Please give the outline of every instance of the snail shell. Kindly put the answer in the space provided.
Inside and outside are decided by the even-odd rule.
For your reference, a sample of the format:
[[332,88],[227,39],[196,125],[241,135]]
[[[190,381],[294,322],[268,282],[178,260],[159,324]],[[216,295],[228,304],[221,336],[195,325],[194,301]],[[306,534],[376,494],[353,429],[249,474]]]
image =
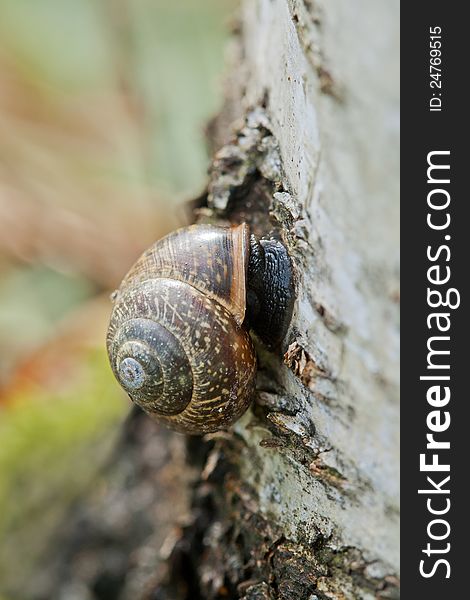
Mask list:
[[113,373],[134,402],[152,415],[178,431],[194,434],[210,432],[226,427],[240,417],[249,406],[254,389],[256,370],[256,354],[247,329],[243,326],[246,310],[248,260],[250,251],[250,237],[247,224],[231,228],[198,225],[178,230],[157,242],[140,257],[123,281],[116,296],[107,337],[107,348]]

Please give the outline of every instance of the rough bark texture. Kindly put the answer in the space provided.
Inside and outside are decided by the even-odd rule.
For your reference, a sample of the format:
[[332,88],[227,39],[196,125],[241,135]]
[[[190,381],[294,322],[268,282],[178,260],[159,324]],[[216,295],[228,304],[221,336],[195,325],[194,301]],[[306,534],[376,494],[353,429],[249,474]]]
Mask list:
[[[389,598],[398,596],[398,254],[398,5],[384,0],[332,1],[326,4],[303,0],[245,1],[234,54],[226,108],[209,130],[216,149],[204,208],[199,211],[199,220],[249,221],[256,233],[281,235],[296,265],[298,301],[283,357],[269,354],[259,345],[260,366],[257,402],[231,434],[221,436],[207,452],[202,475],[193,497],[196,520],[182,538],[186,551],[176,546],[166,586],[185,580],[180,567],[183,554],[191,565],[193,590],[178,596],[162,583],[153,597],[250,598]],[[228,125],[236,116],[238,120],[234,137],[227,136]]]
[[[137,472],[154,486],[139,510],[154,510],[128,550],[139,564],[137,547],[150,547],[146,569],[121,565],[116,572],[152,573],[146,584],[146,598],[164,600],[241,598],[245,600],[364,599],[398,597],[398,140],[398,5],[384,0],[331,0],[327,3],[308,0],[245,0],[235,35],[224,110],[208,129],[214,152],[207,194],[198,201],[197,220],[216,222],[249,222],[256,234],[281,236],[295,263],[297,300],[292,324],[281,353],[270,353],[258,342],[259,368],[257,395],[252,408],[231,431],[185,441],[176,434],[153,431],[156,440],[151,447],[148,435],[134,435],[132,445],[124,445],[113,469],[121,474],[129,462],[138,466],[156,450],[160,459]],[[137,598],[134,585],[125,575],[110,589],[104,564],[89,580],[89,598]],[[171,529],[171,494],[159,492],[171,481],[181,485],[181,510],[187,517]],[[99,507],[109,512],[111,498],[106,496],[84,511],[90,531],[100,522]],[[105,543],[106,535],[92,547],[123,549],[122,536]],[[58,580],[77,582],[73,559]],[[116,487],[127,499],[133,483],[118,477]],[[125,512],[139,514],[138,493]],[[83,557],[91,554],[84,542],[73,551]]]

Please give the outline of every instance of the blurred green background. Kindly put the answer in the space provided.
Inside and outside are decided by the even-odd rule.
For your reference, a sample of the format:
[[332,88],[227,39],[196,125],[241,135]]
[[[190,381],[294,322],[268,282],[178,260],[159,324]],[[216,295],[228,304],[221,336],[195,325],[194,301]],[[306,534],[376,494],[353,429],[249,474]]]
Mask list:
[[7,600],[22,580],[34,571],[35,561],[47,546],[49,536],[72,500],[83,492],[106,457],[130,405],[111,376],[103,341],[110,309],[109,294],[141,251],[156,239],[184,221],[183,202],[202,191],[208,162],[204,139],[204,125],[221,103],[224,49],[236,0],[0,0],[0,599]]

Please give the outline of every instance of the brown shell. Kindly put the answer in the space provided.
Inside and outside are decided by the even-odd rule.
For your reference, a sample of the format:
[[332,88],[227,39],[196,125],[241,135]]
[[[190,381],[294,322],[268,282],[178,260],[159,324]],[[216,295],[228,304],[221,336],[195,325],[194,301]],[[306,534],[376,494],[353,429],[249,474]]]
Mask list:
[[245,284],[248,255],[248,229],[245,225],[229,229],[207,226],[195,226],[179,230],[156,243],[139,259],[123,281],[112,313],[107,342],[111,365],[116,376],[124,387],[119,372],[121,361],[129,355],[147,368],[151,364],[142,387],[135,391],[127,389],[131,398],[145,410],[174,429],[188,433],[203,433],[218,430],[231,424],[248,408],[253,394],[256,371],[256,356],[249,334],[242,325],[245,312]]
[[120,289],[124,290],[140,281],[155,277],[179,280],[187,283],[219,302],[233,315],[240,326],[244,321],[246,306],[246,275],[249,251],[249,227],[244,223],[236,227],[225,228],[208,225],[195,225],[179,229],[158,241],[139,258],[123,280]]

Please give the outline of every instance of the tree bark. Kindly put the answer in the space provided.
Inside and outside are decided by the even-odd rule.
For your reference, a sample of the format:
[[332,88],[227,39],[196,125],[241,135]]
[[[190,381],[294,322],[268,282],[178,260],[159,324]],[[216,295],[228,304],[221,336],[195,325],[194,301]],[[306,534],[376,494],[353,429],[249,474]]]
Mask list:
[[[332,0],[326,4],[304,0],[245,0],[234,49],[225,109],[208,130],[216,148],[205,205],[199,212],[200,220],[248,221],[258,234],[280,234],[288,248],[296,268],[297,304],[283,356],[270,354],[258,344],[260,365],[255,405],[230,434],[215,436],[192,501],[196,519],[183,537],[191,549],[183,554],[192,566],[194,592],[202,598],[398,598],[398,447],[398,315],[399,284],[398,267],[398,7],[396,2]],[[176,546],[170,582],[183,579],[181,547]],[[234,118],[238,119],[234,136],[227,135]]]
[[[146,460],[152,447],[173,448],[156,467],[161,474],[175,458],[185,519],[176,529],[170,529],[160,554],[153,553],[152,577],[147,581],[145,597],[161,600],[242,598],[246,600],[290,600],[398,598],[398,415],[398,126],[398,3],[384,0],[331,0],[327,3],[311,0],[244,0],[234,38],[224,108],[207,130],[214,152],[206,195],[197,202],[197,220],[221,223],[247,221],[256,234],[281,237],[292,256],[296,277],[296,307],[283,350],[274,354],[257,342],[259,369],[254,405],[231,431],[186,440],[187,461],[182,461],[182,436],[155,431],[160,440],[154,447],[145,436]],[[164,530],[172,519],[160,517],[157,503],[162,502],[167,515],[171,513],[171,500],[163,495],[155,501],[154,528]],[[114,472],[138,454],[139,437],[134,434],[131,455],[128,444],[115,461]],[[137,598],[136,589],[121,582],[113,587],[113,598]],[[164,489],[166,479],[159,474],[146,476]],[[100,518],[95,505],[89,528]],[[97,599],[108,597],[90,584]],[[100,504],[105,511],[109,497]]]

